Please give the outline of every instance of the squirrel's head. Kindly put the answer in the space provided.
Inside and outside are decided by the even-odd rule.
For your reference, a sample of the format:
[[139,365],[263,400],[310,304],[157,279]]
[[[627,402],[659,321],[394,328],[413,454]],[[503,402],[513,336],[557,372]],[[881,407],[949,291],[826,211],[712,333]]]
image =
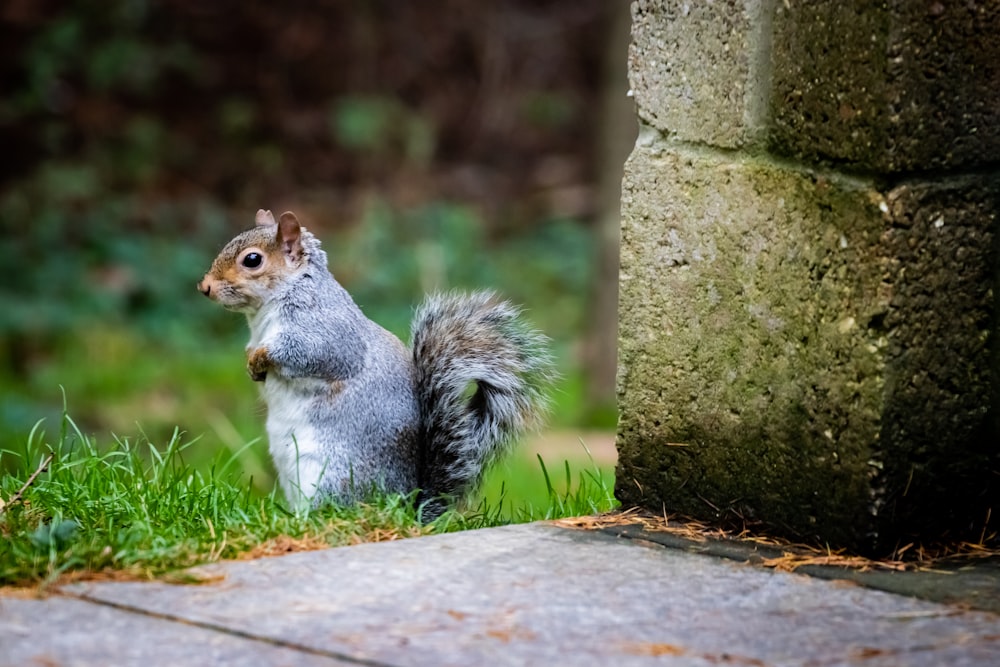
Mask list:
[[256,226],[239,234],[220,251],[209,271],[196,287],[200,292],[230,310],[253,314],[272,296],[280,292],[287,279],[301,271],[308,263],[311,254],[320,253],[318,240],[300,225],[295,215],[290,212],[283,213],[276,222],[270,211],[259,210],[256,215]]

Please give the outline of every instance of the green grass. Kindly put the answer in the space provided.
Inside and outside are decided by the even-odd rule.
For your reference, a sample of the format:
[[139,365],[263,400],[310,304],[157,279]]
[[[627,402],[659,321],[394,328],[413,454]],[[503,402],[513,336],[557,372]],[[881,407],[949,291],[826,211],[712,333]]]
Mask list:
[[[210,335],[196,328],[202,339],[166,328],[165,339],[145,337],[133,329],[104,323],[77,329],[71,337],[36,354],[5,350],[0,335],[0,362],[4,354],[24,356],[31,361],[25,375],[13,375],[0,364],[0,448],[19,446],[38,419],[44,417],[49,425],[58,424],[63,408],[62,385],[75,419],[85,433],[114,433],[134,440],[146,437],[156,443],[168,441],[175,428],[201,439],[186,453],[186,460],[199,469],[208,465],[221,451],[231,453],[241,449],[247,441],[262,438],[239,457],[242,465],[252,474],[258,491],[270,490],[274,484],[263,434],[266,409],[260,397],[260,386],[249,379],[245,370],[246,323],[234,317],[222,320],[230,328]],[[552,390],[551,426],[555,428],[614,427],[614,416],[597,421],[587,416],[595,412],[586,405],[584,375],[574,368],[567,352],[556,353],[562,375]],[[208,316],[223,310],[196,294]],[[0,475],[7,468],[0,460]],[[587,461],[582,448],[580,459]]]
[[613,494],[614,472],[612,466],[596,464],[585,444],[581,443],[578,456],[548,465],[539,453],[532,457],[514,455],[499,464],[488,474],[480,494],[480,505],[502,514],[509,521],[530,521],[604,512],[618,504]]
[[[8,503],[0,512],[0,585],[49,584],[68,572],[122,572],[135,577],[153,577],[199,563],[234,558],[279,539],[310,547],[389,539],[603,511],[614,507],[610,473],[593,466],[574,481],[569,462],[556,477],[538,460],[542,483],[535,484],[536,495],[528,499],[509,492],[529,475],[522,462],[499,467],[483,496],[427,525],[421,524],[409,498],[388,495],[360,505],[291,513],[280,496],[260,493],[242,466],[243,450],[219,454],[209,464],[191,464],[197,459],[198,439],[185,440],[177,430],[164,444],[119,438],[101,445],[81,431],[70,417],[63,415],[59,435],[50,441],[38,423],[19,448],[0,450],[0,468],[9,471],[0,480],[0,498]],[[51,455],[48,465],[29,482]]]

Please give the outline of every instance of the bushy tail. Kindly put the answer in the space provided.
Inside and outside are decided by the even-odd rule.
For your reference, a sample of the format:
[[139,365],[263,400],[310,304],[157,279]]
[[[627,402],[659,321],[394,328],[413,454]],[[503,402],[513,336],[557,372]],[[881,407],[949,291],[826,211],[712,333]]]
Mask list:
[[539,424],[548,404],[544,391],[554,375],[546,337],[528,326],[520,317],[520,309],[490,292],[430,296],[418,310],[412,325],[413,355],[417,373],[417,390],[422,414],[420,479],[425,516],[438,514],[444,507],[442,497],[459,498],[478,488],[486,469],[504,454],[522,433]]

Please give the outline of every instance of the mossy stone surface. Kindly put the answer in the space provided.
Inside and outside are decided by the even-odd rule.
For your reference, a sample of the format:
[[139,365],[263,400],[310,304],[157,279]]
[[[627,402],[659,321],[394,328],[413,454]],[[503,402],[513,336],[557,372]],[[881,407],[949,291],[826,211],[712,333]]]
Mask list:
[[[726,157],[678,147],[647,130],[625,167],[620,292],[620,402],[618,494],[623,502],[715,519],[767,523],[778,531],[868,551],[881,549],[902,535],[936,533],[960,519],[971,527],[995,498],[998,450],[993,412],[995,367],[988,345],[993,329],[994,191],[984,179],[907,187],[883,194],[873,183],[797,170],[770,162]],[[939,465],[951,453],[966,457],[959,467]],[[951,260],[960,255],[965,267],[953,275]],[[946,503],[949,491],[962,496],[962,503]]]
[[630,82],[641,119],[673,140],[728,149],[772,152],[795,160],[826,165],[860,174],[910,173],[955,168],[977,168],[994,163],[1000,150],[1000,106],[996,102],[1000,77],[1000,2],[926,2],[850,0],[783,2],[772,0],[718,0],[712,3],[681,0],[637,0],[632,4],[633,40],[629,55]]
[[721,0],[717,2],[678,2],[670,0],[638,0],[632,4],[632,42],[629,53],[630,84],[641,118],[652,126],[680,141],[700,142],[734,149],[753,140],[759,118],[767,103],[767,93],[755,85],[759,60],[758,3],[741,0]]
[[1000,86],[1000,2],[871,2],[867,0],[819,0],[811,2],[776,2],[774,6],[771,66],[770,143],[773,151],[807,161],[820,160],[857,171],[912,172],[959,167],[967,168],[995,162],[1000,145],[1000,110],[995,93]]

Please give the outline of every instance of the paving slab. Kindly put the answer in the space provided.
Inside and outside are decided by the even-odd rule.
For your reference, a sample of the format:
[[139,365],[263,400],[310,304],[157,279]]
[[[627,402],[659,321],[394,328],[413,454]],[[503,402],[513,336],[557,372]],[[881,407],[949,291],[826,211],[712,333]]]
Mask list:
[[200,585],[114,582],[73,584],[63,590],[97,607],[112,604],[116,611],[134,610],[154,619],[182,620],[186,626],[241,638],[259,638],[262,645],[298,648],[310,656],[373,665],[638,665],[657,664],[712,665],[1000,665],[1000,616],[907,597],[846,583],[766,570],[732,561],[597,532],[579,531],[543,524],[529,524],[208,566],[197,571],[218,581]]
[[[795,572],[821,578],[837,580],[842,583],[853,582],[859,585],[932,601],[946,603],[1000,614],[1000,559],[993,557],[966,560],[956,559],[940,561],[930,568],[915,570],[859,569],[833,565],[805,565],[797,568]],[[779,558],[787,552],[796,553],[795,545],[787,547],[749,540],[704,538],[696,541],[671,532],[645,528],[641,523],[610,526],[601,530],[611,535],[649,541],[672,548],[760,565],[767,559]]]
[[149,667],[159,665],[256,665],[319,667],[354,664],[329,657],[205,628],[74,599],[56,596],[43,599],[25,599],[0,597],[0,663],[3,667],[56,666],[101,667],[112,665],[123,667]]

